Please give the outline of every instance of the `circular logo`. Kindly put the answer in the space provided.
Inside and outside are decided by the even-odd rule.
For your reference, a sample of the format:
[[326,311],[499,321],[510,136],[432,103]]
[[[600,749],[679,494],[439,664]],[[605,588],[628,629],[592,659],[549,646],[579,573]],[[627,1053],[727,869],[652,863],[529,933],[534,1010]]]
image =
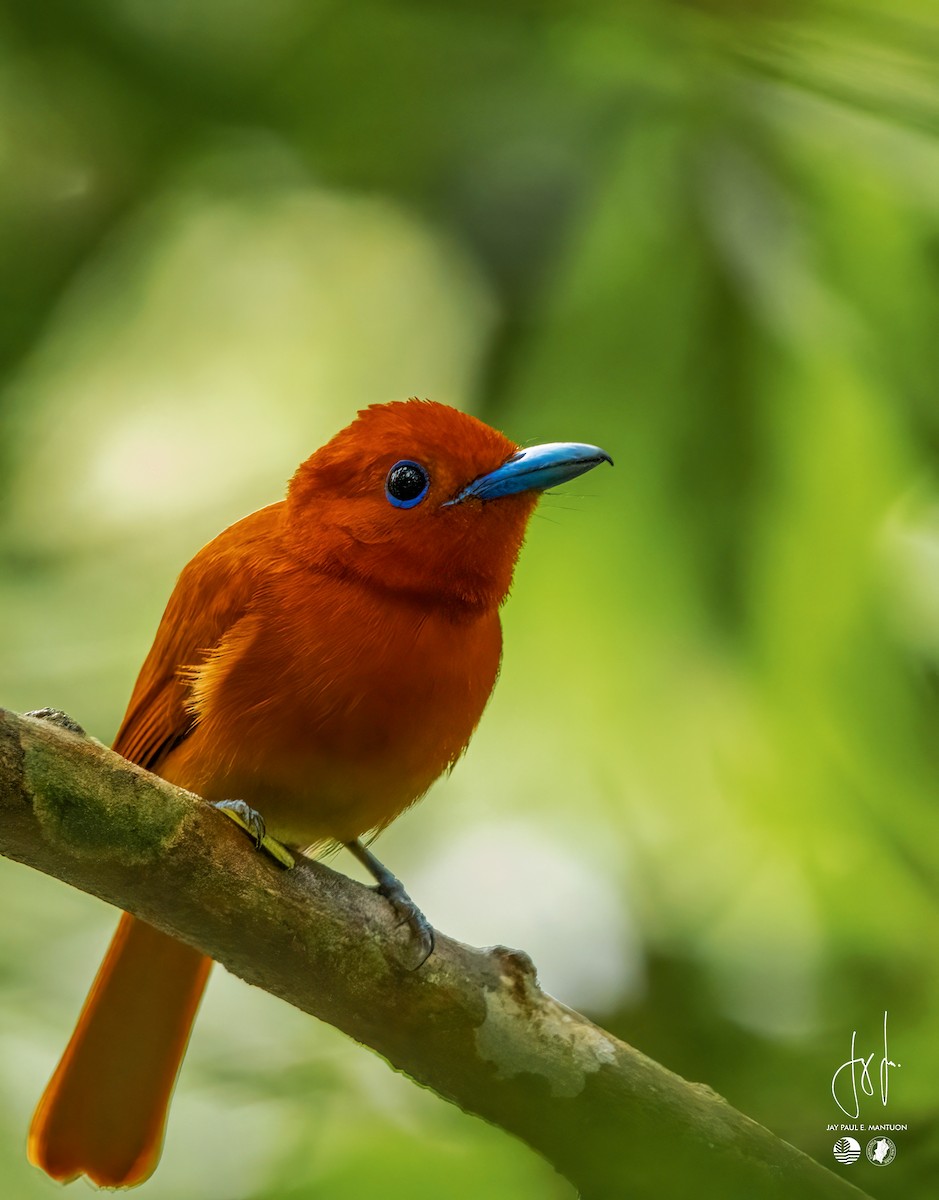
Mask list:
[[866,1155],[869,1161],[876,1165],[889,1165],[896,1156],[896,1145],[890,1137],[878,1136],[869,1141],[866,1148]]
[[833,1152],[834,1158],[839,1162],[843,1164],[850,1164],[855,1162],[859,1158],[861,1151],[860,1143],[851,1137],[843,1137],[834,1143]]

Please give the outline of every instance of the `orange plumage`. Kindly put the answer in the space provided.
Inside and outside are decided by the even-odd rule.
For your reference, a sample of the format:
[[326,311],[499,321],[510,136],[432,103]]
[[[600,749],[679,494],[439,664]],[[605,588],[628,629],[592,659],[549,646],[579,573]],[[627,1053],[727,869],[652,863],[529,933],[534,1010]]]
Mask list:
[[[301,847],[330,839],[352,844],[364,832],[381,829],[421,795],[464,751],[495,683],[501,655],[499,607],[508,591],[527,523],[541,489],[586,471],[608,456],[593,446],[555,445],[524,451],[489,426],[444,405],[413,401],[373,406],[299,467],[285,500],[249,515],[208,543],[180,574],[113,747],[129,759],[210,800],[241,799],[262,812],[271,834]],[[85,1175],[101,1186],[128,1186],[147,1179],[158,1161],[169,1099],[211,963],[202,955],[125,914],[83,1009],[76,1030],[35,1114],[29,1138],[30,1159],[60,1181]]]

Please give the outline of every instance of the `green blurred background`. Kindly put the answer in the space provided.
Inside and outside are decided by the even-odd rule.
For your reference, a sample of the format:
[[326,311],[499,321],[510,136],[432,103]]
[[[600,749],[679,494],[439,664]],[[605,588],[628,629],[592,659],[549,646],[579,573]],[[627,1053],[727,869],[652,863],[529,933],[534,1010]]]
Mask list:
[[[280,495],[295,465],[367,403],[419,395],[467,407],[523,442],[570,439],[601,443],[617,461],[542,502],[505,616],[507,650],[501,682],[464,764],[382,839],[379,850],[439,927],[470,942],[521,944],[533,954],[547,989],[833,1167],[830,1080],[857,1028],[865,1054],[877,1050],[883,1011],[891,1013],[891,1105],[866,1100],[861,1119],[909,1122],[891,1169],[837,1168],[877,1197],[925,1198],[939,1175],[939,937],[936,932],[939,844],[939,11],[926,0],[732,3],[330,3],[325,0],[2,0],[0,25],[0,703],[14,709],[61,706],[101,739],[111,738],[179,567],[222,526]],[[367,1050],[217,970],[178,1087],[163,1162],[145,1194],[189,1200],[278,1200],[309,1195],[563,1200],[574,1191],[521,1145],[408,1083]],[[56,1190],[22,1156],[27,1119],[66,1038],[114,923],[114,912],[56,882],[0,860],[0,1172],[6,1194],[33,1200]]]

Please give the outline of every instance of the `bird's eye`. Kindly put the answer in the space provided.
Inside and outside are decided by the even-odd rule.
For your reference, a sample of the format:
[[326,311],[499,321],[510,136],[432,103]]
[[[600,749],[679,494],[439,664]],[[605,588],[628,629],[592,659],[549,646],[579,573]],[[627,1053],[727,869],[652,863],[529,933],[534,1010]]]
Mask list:
[[411,460],[402,460],[395,464],[388,473],[385,486],[386,497],[393,506],[407,509],[415,506],[421,502],[429,489],[430,479],[425,467]]

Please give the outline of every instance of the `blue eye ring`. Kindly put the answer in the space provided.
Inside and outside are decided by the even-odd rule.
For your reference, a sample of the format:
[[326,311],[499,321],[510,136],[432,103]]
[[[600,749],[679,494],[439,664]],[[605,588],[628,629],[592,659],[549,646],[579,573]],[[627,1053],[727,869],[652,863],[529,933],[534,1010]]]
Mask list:
[[385,496],[393,506],[404,509],[413,508],[425,498],[430,486],[430,478],[426,468],[412,460],[400,460],[391,467],[385,480]]

